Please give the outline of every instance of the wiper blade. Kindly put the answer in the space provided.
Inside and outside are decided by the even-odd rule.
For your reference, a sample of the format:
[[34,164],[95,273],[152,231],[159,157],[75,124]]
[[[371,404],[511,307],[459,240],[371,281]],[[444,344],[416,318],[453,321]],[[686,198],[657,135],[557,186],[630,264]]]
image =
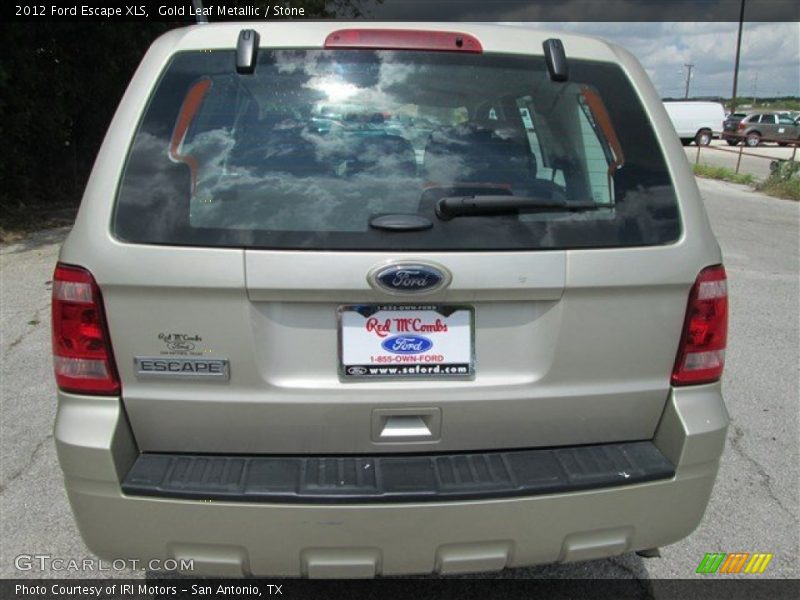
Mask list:
[[435,211],[438,218],[442,220],[448,220],[460,216],[477,216],[511,214],[516,214],[523,211],[538,212],[555,212],[597,210],[609,206],[599,205],[593,202],[571,202],[533,197],[501,195],[475,195],[471,196],[455,196],[443,197],[437,202]]

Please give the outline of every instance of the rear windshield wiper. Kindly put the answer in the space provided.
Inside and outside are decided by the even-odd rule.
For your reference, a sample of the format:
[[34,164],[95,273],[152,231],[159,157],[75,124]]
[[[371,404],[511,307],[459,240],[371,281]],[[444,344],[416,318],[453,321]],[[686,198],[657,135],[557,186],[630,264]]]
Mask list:
[[442,220],[448,220],[460,216],[477,216],[511,214],[528,211],[533,212],[554,212],[594,210],[610,207],[592,202],[571,202],[533,197],[501,195],[475,195],[471,196],[455,196],[443,197],[437,202],[435,211],[438,218]]

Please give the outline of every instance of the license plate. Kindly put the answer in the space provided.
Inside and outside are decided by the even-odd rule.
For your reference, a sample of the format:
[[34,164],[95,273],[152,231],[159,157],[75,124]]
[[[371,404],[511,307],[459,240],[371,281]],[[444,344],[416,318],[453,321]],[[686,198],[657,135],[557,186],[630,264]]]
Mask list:
[[348,305],[339,307],[339,323],[340,377],[345,380],[436,378],[446,379],[470,379],[474,377],[474,309],[468,306],[438,305]]

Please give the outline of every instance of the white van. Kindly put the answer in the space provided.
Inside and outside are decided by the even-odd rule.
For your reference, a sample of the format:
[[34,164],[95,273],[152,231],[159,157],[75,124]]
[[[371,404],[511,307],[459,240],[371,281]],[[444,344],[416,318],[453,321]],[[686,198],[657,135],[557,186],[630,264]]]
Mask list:
[[665,101],[664,105],[676,131],[683,145],[689,145],[693,140],[698,145],[709,145],[714,136],[714,132],[721,131],[725,117],[723,106],[715,102],[695,102],[691,101],[683,102],[679,101],[669,102]]

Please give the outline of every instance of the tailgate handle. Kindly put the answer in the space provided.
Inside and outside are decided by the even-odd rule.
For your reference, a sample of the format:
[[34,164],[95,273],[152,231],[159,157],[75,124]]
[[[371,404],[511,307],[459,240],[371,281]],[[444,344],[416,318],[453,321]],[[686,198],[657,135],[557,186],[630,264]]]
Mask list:
[[419,416],[392,416],[386,419],[379,437],[382,440],[413,437],[427,437],[431,436],[431,432],[423,419]]
[[372,410],[371,437],[374,442],[401,442],[420,442],[439,441],[441,428],[441,410],[435,406],[428,408],[411,408],[377,409]]

